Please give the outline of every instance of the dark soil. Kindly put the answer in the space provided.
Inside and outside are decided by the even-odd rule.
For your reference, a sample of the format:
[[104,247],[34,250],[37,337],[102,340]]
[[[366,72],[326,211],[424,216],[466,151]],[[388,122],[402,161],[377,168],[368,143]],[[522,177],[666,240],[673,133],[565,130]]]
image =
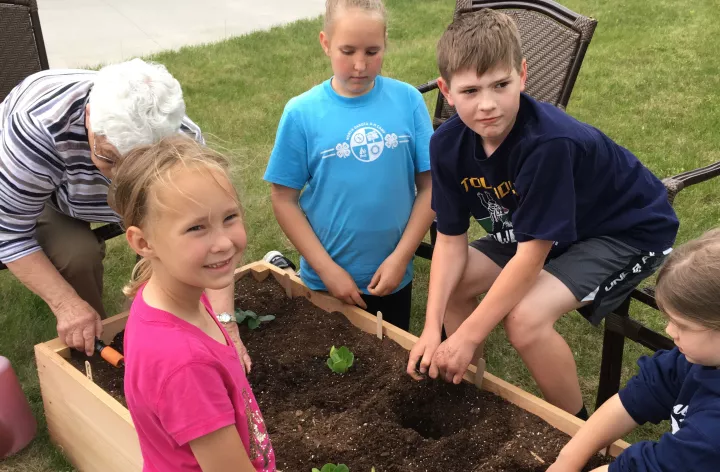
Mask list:
[[[241,334],[254,362],[249,379],[268,428],[276,454],[278,471],[307,472],[326,463],[344,463],[354,472],[369,472],[372,466],[379,472],[544,472],[570,438],[539,418],[492,394],[465,383],[458,386],[430,380],[415,382],[405,373],[407,351],[389,339],[381,340],[356,328],[340,313],[325,313],[303,298],[287,299],[282,287],[271,278],[262,283],[246,276],[237,283],[236,304],[244,310],[276,315],[276,319],[251,332],[241,325]],[[93,371],[94,381],[124,405],[122,369],[116,369],[96,355],[89,358]],[[355,363],[347,374],[335,374],[325,365],[332,345],[347,346],[355,355]],[[85,354],[74,352],[70,362],[84,373]],[[584,470],[591,470],[610,461],[597,455]],[[122,336],[120,332],[111,345],[122,352]]]
[[[488,392],[480,391],[472,384],[464,383],[458,386],[430,380],[415,382],[405,373],[408,351],[388,339],[381,340],[356,328],[340,313],[325,313],[303,298],[287,299],[280,285],[271,278],[261,283],[245,276],[237,285],[236,304],[243,309],[277,316],[253,332],[241,327],[241,335],[253,360],[253,369],[249,378],[267,425],[276,452],[278,469],[284,471],[308,471],[329,462],[346,464],[352,472],[369,472],[373,465],[377,472],[455,472],[465,471],[544,472],[570,438],[537,417]],[[346,375],[335,374],[325,365],[332,345],[347,346],[355,355],[355,363]],[[585,470],[591,470],[609,461],[597,456]]]
[[[124,394],[124,375],[125,369],[124,365],[118,368],[113,366],[102,358],[96,353],[89,357],[84,353],[71,348],[71,357],[68,361],[84,374],[86,372],[85,361],[89,361],[91,367],[93,380],[95,383],[126,407],[127,406]],[[123,354],[123,343],[124,331],[120,331],[114,338],[112,342],[109,346]]]

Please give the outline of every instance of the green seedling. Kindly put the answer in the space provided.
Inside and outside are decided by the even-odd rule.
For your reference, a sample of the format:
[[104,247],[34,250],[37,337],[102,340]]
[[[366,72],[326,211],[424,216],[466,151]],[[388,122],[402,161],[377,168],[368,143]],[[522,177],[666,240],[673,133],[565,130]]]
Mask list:
[[271,321],[275,319],[275,315],[259,315],[254,312],[250,310],[243,310],[238,308],[235,313],[236,322],[239,324],[246,322],[249,329],[254,330],[258,328],[263,322],[267,322]]
[[332,371],[336,373],[346,373],[353,364],[354,360],[354,355],[347,347],[343,346],[337,349],[332,345],[327,363],[327,364]]
[[346,465],[342,464],[337,465],[329,463],[324,465],[321,469],[313,468],[311,472],[349,472],[349,469]]
[[[321,469],[313,468],[311,472],[349,472],[349,468],[343,464],[339,464],[337,465],[329,463],[324,465]],[[375,472],[375,468],[373,466],[370,472]]]

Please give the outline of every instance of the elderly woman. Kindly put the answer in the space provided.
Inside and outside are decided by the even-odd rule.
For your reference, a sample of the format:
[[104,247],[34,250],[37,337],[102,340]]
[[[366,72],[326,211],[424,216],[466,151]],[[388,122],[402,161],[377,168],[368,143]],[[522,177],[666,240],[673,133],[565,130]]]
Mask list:
[[[136,146],[153,143],[168,135],[181,131],[202,142],[201,130],[187,117],[180,84],[163,66],[136,59],[105,67],[98,72],[81,70],[49,70],[32,75],[19,84],[0,105],[0,259],[19,280],[48,304],[57,319],[58,335],[70,346],[92,355],[95,337],[102,333],[101,318],[105,316],[102,303],[104,243],[91,231],[90,222],[118,222],[119,218],[107,205],[107,191],[113,167],[121,156]],[[221,294],[210,294],[216,312],[232,311],[232,293],[226,290]]]

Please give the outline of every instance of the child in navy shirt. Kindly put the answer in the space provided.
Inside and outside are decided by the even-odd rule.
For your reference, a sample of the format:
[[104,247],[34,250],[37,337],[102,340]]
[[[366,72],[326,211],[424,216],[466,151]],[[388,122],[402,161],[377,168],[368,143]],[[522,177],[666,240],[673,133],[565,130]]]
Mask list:
[[658,442],[645,441],[632,445],[610,465],[596,470],[614,472],[717,472],[720,468],[720,338],[720,229],[715,229],[675,250],[668,258],[658,275],[656,294],[658,305],[669,320],[666,330],[677,346],[671,351],[660,351],[651,358],[645,357],[639,360],[640,371],[621,392],[606,402],[563,449],[558,459],[548,472],[579,472],[593,453],[628,433],[638,425],[649,421],[655,424],[670,417],[672,431],[663,435]]
[[[555,321],[576,308],[595,325],[620,304],[640,281],[656,271],[674,242],[678,223],[661,182],[630,152],[590,125],[580,122],[550,104],[542,103],[523,93],[527,76],[517,28],[510,17],[493,9],[460,16],[449,26],[438,44],[439,88],[458,113],[440,126],[431,139],[432,205],[437,214],[438,237],[433,256],[425,328],[410,356],[407,372],[416,377],[415,364],[420,359],[420,372],[458,383],[492,329],[502,322],[509,339],[529,369],[547,401],[577,416],[587,418],[571,349],[554,328]],[[467,232],[471,214],[489,235],[467,245]],[[442,324],[450,337],[441,344]],[[480,305],[476,298],[485,292]]]

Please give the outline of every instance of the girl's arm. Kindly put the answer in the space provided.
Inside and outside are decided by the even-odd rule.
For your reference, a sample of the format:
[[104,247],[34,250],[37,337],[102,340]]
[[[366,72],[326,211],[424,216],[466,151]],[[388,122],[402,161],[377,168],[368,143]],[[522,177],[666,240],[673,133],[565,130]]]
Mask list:
[[432,181],[430,171],[416,174],[415,181],[417,189],[417,193],[409,220],[401,238],[394,252],[403,257],[407,265],[414,255],[417,249],[431,225],[435,217],[435,213],[431,207]]
[[[594,454],[631,431],[638,426],[623,406],[618,394],[616,394],[599,408],[561,451],[555,463],[549,468],[547,472],[579,472]],[[601,468],[595,470],[602,471],[605,469]]]
[[432,181],[430,171],[416,174],[415,180],[417,189],[417,193],[410,217],[402,236],[394,251],[388,256],[375,273],[368,288],[369,293],[376,296],[386,296],[393,292],[398,286],[402,280],[407,267],[435,217],[435,213],[431,207]]
[[235,346],[246,374],[251,372],[252,362],[250,356],[240,337],[238,326],[234,318],[234,282],[225,288],[216,290],[207,289],[206,294],[215,314],[226,312],[232,315],[233,319],[227,323],[222,323]]
[[271,199],[274,213],[281,228],[300,253],[316,271],[323,281],[331,294],[349,304],[366,308],[360,292],[351,276],[333,261],[317,237],[298,203],[300,190],[272,183]]
[[256,472],[256,469],[251,462],[234,423],[189,442],[190,447],[203,472]]

